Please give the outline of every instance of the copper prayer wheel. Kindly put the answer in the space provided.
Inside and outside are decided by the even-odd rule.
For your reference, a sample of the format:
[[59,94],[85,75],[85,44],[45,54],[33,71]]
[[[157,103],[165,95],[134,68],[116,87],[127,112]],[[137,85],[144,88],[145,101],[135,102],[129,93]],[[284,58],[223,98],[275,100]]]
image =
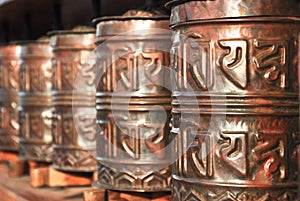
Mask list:
[[70,30],[55,31],[51,32],[50,44],[52,48],[53,56],[53,92],[52,96],[53,116],[53,146],[54,150],[53,157],[53,167],[60,170],[71,171],[89,172],[96,170],[96,162],[90,152],[94,151],[83,143],[76,129],[72,109],[77,108],[95,108],[95,102],[93,102],[90,94],[82,93],[77,93],[73,96],[74,84],[77,76],[81,74],[89,79],[89,82],[94,82],[95,77],[93,72],[95,59],[94,49],[95,31],[93,28],[85,27],[75,27],[74,29]]
[[[165,71],[163,67],[169,68],[170,33],[158,34],[150,28],[163,29],[168,29],[169,18],[149,12],[135,10],[129,11],[122,16],[104,17],[94,20],[97,24],[96,41],[96,65],[98,70],[97,75],[101,79],[97,83],[96,103],[97,115],[97,121],[102,131],[97,138],[97,161],[98,181],[96,185],[103,188],[126,191],[164,191],[169,190],[170,178],[170,173],[168,161],[168,153],[164,149],[168,142],[171,101],[170,91],[162,87],[169,82],[169,72]],[[158,106],[165,111],[166,121],[160,121],[160,111],[154,106]],[[158,164],[165,166],[160,169],[156,168]],[[157,133],[157,127],[161,129]]]
[[18,130],[19,132],[18,113],[18,101],[19,79],[19,74],[18,57],[17,53],[20,48],[16,45],[12,44],[10,45],[0,46],[0,113],[0,149],[6,151],[18,151],[19,143]]
[[52,74],[51,51],[49,44],[49,39],[47,38],[34,41],[23,41],[18,43],[19,47],[18,55],[19,59],[18,66],[19,64],[19,77],[20,81],[19,98],[19,110],[20,136],[19,155],[22,159],[39,161],[44,162],[51,162],[52,158],[52,133],[51,129],[52,123],[51,100],[52,80]]
[[[183,1],[178,0],[168,3],[172,8],[171,20],[170,24],[174,32],[174,39],[183,38],[179,40],[174,40],[172,48],[173,55],[171,65],[191,88],[194,94],[186,90],[186,85],[175,79],[176,85],[173,95],[173,121],[172,136],[182,136],[176,148],[178,152],[178,160],[174,166],[172,192],[174,201],[181,200],[205,200],[209,201],[236,200],[297,200],[298,169],[297,154],[296,148],[299,143],[299,109],[298,38],[300,27],[300,16],[299,1],[293,0],[262,0],[254,1],[250,0],[232,1],[221,0],[215,1]],[[193,95],[199,104],[192,106],[190,100]],[[193,136],[192,144],[186,144],[188,136]],[[189,115],[190,119],[179,118],[183,115]],[[186,152],[179,151],[190,145]],[[177,101],[181,98],[181,104]]]

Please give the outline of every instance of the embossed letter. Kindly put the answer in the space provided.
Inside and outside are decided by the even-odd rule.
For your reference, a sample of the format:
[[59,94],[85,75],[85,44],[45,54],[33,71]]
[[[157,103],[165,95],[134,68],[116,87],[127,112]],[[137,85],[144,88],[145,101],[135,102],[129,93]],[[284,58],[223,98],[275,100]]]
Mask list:
[[285,147],[287,142],[286,141],[286,137],[284,134],[272,133],[259,133],[255,135],[257,143],[257,144],[253,150],[252,149],[253,155],[253,157],[254,161],[263,163],[263,168],[266,174],[270,175],[278,171],[279,171],[280,179],[285,179],[287,175],[287,162],[286,149]]
[[224,140],[220,147],[219,154],[221,159],[231,167],[238,171],[242,176],[246,176],[247,174],[247,144],[246,133],[243,131],[240,132],[236,131],[225,131],[221,133],[221,136]]
[[222,70],[229,80],[237,86],[243,89],[246,87],[247,83],[247,60],[246,56],[247,50],[247,42],[243,40],[222,40],[224,41],[219,41],[219,45],[223,50],[227,50],[227,52],[221,55],[219,62],[219,64]]
[[212,139],[213,140],[210,133],[205,133],[201,132],[197,134],[196,134],[194,142],[190,149],[191,149],[192,161],[195,166],[201,175],[208,177],[211,177],[213,174],[213,159],[212,148],[213,150],[212,143]]
[[278,81],[279,83],[280,88],[286,88],[288,85],[288,57],[287,59],[288,54],[287,50],[288,50],[286,41],[267,41],[255,40],[254,42],[254,46],[258,49],[258,53],[256,54],[254,58],[254,62],[258,70],[265,70],[264,72],[264,76],[265,80],[272,83]]
[[211,51],[210,42],[208,41],[195,40],[191,39],[193,40],[187,40],[188,45],[187,43],[185,46],[186,51],[186,55],[189,56],[188,59],[189,71],[191,75],[199,88],[206,90],[212,87],[213,83],[213,68],[211,60]]

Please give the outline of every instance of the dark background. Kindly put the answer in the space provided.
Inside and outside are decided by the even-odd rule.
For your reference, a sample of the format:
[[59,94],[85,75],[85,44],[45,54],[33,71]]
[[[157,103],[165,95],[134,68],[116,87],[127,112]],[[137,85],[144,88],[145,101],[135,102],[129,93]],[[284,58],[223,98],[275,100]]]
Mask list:
[[77,25],[88,25],[93,26],[92,19],[103,16],[121,15],[129,9],[149,9],[149,7],[159,7],[163,9],[163,6],[166,0],[11,0],[10,2],[0,5],[0,43],[5,44],[11,41],[20,40],[33,40],[45,35],[49,30],[66,29],[70,29]]

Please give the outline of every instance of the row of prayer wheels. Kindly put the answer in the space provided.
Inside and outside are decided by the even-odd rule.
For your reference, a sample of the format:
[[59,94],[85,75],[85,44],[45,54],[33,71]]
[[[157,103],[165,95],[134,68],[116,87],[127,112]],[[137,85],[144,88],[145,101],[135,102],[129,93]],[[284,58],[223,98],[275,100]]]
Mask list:
[[72,94],[73,78],[81,67],[79,62],[84,61],[87,53],[93,54],[94,44],[94,29],[80,28],[76,28],[71,31],[61,31],[53,32],[51,38],[42,38],[36,41],[20,41],[0,48],[1,56],[1,97],[6,100],[1,101],[1,110],[2,114],[1,131],[2,132],[1,149],[9,151],[19,151],[19,155],[21,159],[43,162],[52,162],[55,167],[62,170],[90,171],[95,169],[95,161],[90,155],[86,149],[81,146],[73,124],[72,113]]
[[36,41],[16,42],[0,47],[0,149],[7,151],[17,151],[22,159],[51,163],[54,168],[65,171],[91,172],[97,168],[98,180],[94,185],[102,188],[125,191],[151,192],[172,190],[173,200],[204,200],[211,201],[234,200],[298,200],[298,159],[297,148],[300,143],[299,132],[299,74],[300,4],[299,0],[217,1],[208,0],[194,1],[174,0],[165,5],[171,9],[171,18],[155,12],[135,10],[129,11],[122,16],[95,18],[96,29],[85,27],[77,27],[71,30],[51,31],[48,38],[42,38]]

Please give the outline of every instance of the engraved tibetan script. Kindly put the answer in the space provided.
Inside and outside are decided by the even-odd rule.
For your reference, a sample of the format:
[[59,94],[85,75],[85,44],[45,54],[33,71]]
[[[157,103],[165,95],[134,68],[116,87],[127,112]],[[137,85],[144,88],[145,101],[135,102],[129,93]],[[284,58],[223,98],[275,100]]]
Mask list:
[[[95,83],[99,84],[97,86],[97,87],[99,91],[107,91],[111,92],[112,90],[111,78],[110,74],[111,69],[107,66],[107,62],[106,59],[101,58],[97,58],[97,61],[96,66],[98,66],[98,68],[94,70],[96,70],[95,79]],[[107,75],[105,77],[105,73],[106,71]]]
[[57,62],[56,59],[53,63],[54,67],[54,79],[53,86],[54,84],[54,89],[59,90],[72,90],[73,88],[73,83],[79,66],[78,62],[63,62],[58,60]]
[[[164,156],[160,150],[164,148],[164,130],[162,129],[164,125],[163,123],[140,123],[138,126],[136,122],[124,121],[120,121],[121,137],[120,135],[122,147],[131,158],[135,159],[139,159],[142,153],[151,152],[156,154],[158,158],[163,158]],[[146,146],[147,152],[145,149]]]
[[133,53],[128,53],[122,56],[115,62],[114,67],[112,74],[106,76],[112,76],[113,81],[112,84],[112,88],[118,90],[135,91],[142,87],[147,86],[145,85],[156,83],[154,84],[159,84],[159,82],[163,81],[163,77],[162,64],[164,57],[163,52],[135,52]]
[[[289,43],[285,40],[267,40],[253,39],[255,40],[232,39],[220,40],[216,42],[205,39],[199,36],[189,36],[182,45],[183,49],[181,52],[181,46],[173,46],[172,51],[173,59],[172,64],[174,69],[183,77],[184,81],[203,90],[207,90],[213,87],[216,78],[215,65],[219,67],[223,76],[237,87],[243,89],[247,88],[248,80],[248,63],[254,63],[257,71],[263,74],[263,78],[269,83],[274,84],[283,89],[288,87]],[[187,84],[182,84],[180,79],[176,77],[179,88],[187,88]],[[177,56],[177,54],[182,57],[186,61],[181,61],[181,58]],[[253,60],[249,62],[247,58],[253,58]]]
[[213,147],[212,145],[213,141],[212,137],[210,133],[202,132],[198,132],[195,137],[194,142],[191,146],[190,150],[191,152],[192,161],[194,165],[202,176],[211,177],[213,174],[213,156],[212,152]]
[[43,120],[42,120],[40,115],[36,114],[29,114],[29,121],[30,133],[29,133],[31,137],[31,138],[40,139],[43,137],[43,130],[42,126],[43,124]]
[[5,107],[1,107],[0,105],[0,128],[3,129],[7,128],[7,127],[9,124],[9,114],[6,108]]
[[267,176],[269,176],[274,173],[279,172],[279,176],[281,180],[285,179],[287,175],[287,161],[286,148],[287,140],[285,135],[284,134],[272,133],[258,133],[255,135],[255,139],[257,142],[257,144],[252,151],[253,153],[253,157],[254,161],[261,163],[264,171]]
[[189,55],[188,62],[189,66],[189,71],[194,81],[196,82],[197,86],[201,88],[206,90],[212,87],[213,83],[213,70],[211,58],[211,50],[210,43],[209,41],[189,40],[188,39],[188,44],[185,48],[187,52],[186,51],[186,55]]
[[254,62],[258,70],[264,72],[264,79],[268,82],[272,83],[276,83],[277,82],[279,84],[280,88],[287,88],[288,84],[288,51],[287,42],[285,41],[270,41],[254,40],[254,47],[256,48],[257,52],[257,53],[254,57]]
[[219,45],[226,53],[222,54],[219,60],[219,64],[223,72],[231,82],[235,84],[236,86],[241,88],[243,89],[246,87],[247,83],[247,57],[246,59],[247,51],[247,42],[243,40],[221,40],[223,41],[219,41]]
[[85,86],[94,86],[95,82],[95,65],[92,63],[86,62],[82,62],[81,67],[80,69],[79,67],[79,71],[82,76],[82,78],[83,78],[85,82]]
[[45,78],[40,71],[40,69],[29,68],[29,67],[30,66],[24,68],[28,68],[30,69],[30,73],[29,71],[30,77],[30,87],[32,91],[41,91],[45,90],[42,85],[44,84],[42,83],[45,79]]
[[184,48],[183,57],[188,57],[186,62],[183,63],[183,68],[181,73],[184,79],[190,81],[189,75],[197,86],[203,90],[207,90],[213,87],[216,77],[214,70],[215,68],[215,63],[221,68],[222,72],[226,77],[231,82],[238,87],[243,89],[246,88],[247,82],[247,41],[243,40],[234,39],[230,40],[221,40],[218,42],[218,46],[221,50],[217,63],[215,60],[214,54],[219,52],[216,52],[216,46],[212,45],[211,41],[202,39],[202,38],[192,36],[186,40],[184,44]]
[[65,111],[62,111],[66,113],[67,114],[55,113],[53,114],[55,120],[53,123],[53,129],[54,143],[57,144],[65,144],[67,145],[77,143],[77,136],[75,133],[74,135],[75,129],[72,116]]
[[24,64],[22,64],[19,71],[19,77],[20,87],[20,91],[30,91],[30,87],[28,83],[29,83],[30,79],[29,75],[30,71],[30,69],[26,67],[28,66]]
[[75,132],[74,134],[75,130],[73,119],[71,115],[72,114],[67,114],[69,115],[62,115],[62,133],[63,143],[66,144],[76,144],[77,135]]
[[223,131],[221,134],[222,139],[223,137],[223,142],[221,143],[219,153],[220,157],[222,160],[224,162],[232,168],[236,170],[241,176],[246,176],[247,174],[247,143],[246,132],[242,131]]
[[7,68],[9,69],[8,72],[8,80],[9,84],[8,85],[9,89],[14,89],[18,90],[19,88],[19,68],[16,62],[15,61],[11,61],[13,62],[10,62],[10,64],[8,64]]
[[7,77],[6,73],[5,72],[5,68],[4,70],[5,66],[4,65],[0,63],[0,88],[2,88],[6,87],[5,77]]
[[139,159],[139,155],[141,154],[141,140],[139,136],[140,136],[140,128],[136,124],[128,122],[124,122],[120,121],[120,125],[123,127],[119,128],[122,130],[121,140],[122,146],[126,152],[127,153],[133,158],[135,159]]

